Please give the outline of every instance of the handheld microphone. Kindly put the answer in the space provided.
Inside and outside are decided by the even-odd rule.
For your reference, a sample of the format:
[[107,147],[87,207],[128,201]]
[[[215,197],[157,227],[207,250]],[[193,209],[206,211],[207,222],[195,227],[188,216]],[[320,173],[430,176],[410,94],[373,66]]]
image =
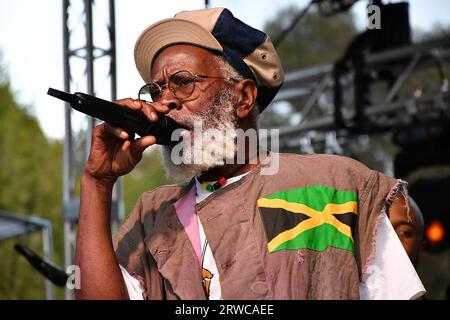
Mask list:
[[171,141],[172,132],[178,129],[187,129],[174,120],[158,112],[158,118],[157,122],[151,122],[141,113],[119,105],[115,103],[98,98],[84,93],[78,92],[71,94],[51,88],[49,88],[47,94],[67,102],[71,105],[72,108],[88,115],[107,122],[112,125],[124,129],[132,138],[136,132],[141,137],[148,135],[155,136],[157,144],[164,145],[175,145],[179,141]]
[[19,244],[15,244],[14,247],[17,252],[25,257],[31,265],[41,273],[46,278],[56,285],[60,287],[64,287],[65,286],[69,276],[65,272],[46,262],[34,252],[28,248],[23,246]]

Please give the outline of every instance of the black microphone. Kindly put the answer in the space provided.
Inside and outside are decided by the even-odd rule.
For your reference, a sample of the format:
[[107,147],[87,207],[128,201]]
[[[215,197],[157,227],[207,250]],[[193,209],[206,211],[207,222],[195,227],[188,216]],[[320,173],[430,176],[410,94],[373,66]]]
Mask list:
[[76,110],[106,122],[112,125],[123,129],[132,137],[136,133],[142,137],[148,135],[155,136],[157,144],[164,145],[175,145],[180,141],[171,141],[171,134],[177,129],[187,129],[174,120],[158,112],[158,118],[157,122],[150,122],[142,113],[119,105],[115,103],[98,98],[84,93],[78,92],[74,94],[69,94],[65,92],[51,88],[49,88],[47,94],[67,102]]
[[31,265],[41,273],[46,278],[56,285],[60,287],[65,287],[67,281],[69,277],[64,271],[46,262],[34,252],[30,249],[19,244],[15,244],[14,247],[17,252],[25,257]]

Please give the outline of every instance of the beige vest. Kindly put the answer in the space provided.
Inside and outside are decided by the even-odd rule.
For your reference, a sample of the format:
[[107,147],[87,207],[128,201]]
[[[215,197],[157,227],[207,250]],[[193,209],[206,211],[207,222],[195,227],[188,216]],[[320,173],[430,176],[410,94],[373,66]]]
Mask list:
[[[359,299],[359,285],[374,254],[374,234],[379,217],[383,210],[388,210],[389,202],[404,186],[402,182],[369,169],[357,161],[343,157],[328,155],[271,154],[256,168],[240,180],[217,191],[195,206],[219,270],[222,299]],[[114,239],[114,245],[119,263],[140,281],[149,299],[205,299],[202,287],[201,269],[193,247],[175,211],[174,203],[194,186],[194,180],[187,184],[162,186],[151,192],[144,193]],[[261,175],[261,169],[269,166],[277,155],[279,163],[278,173],[274,175]]]

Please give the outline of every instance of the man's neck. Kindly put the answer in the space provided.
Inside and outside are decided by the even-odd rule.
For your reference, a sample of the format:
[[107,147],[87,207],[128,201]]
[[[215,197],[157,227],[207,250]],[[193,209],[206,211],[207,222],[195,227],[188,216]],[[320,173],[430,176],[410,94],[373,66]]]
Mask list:
[[[217,167],[212,168],[202,173],[198,178],[201,181],[217,181],[223,177],[227,179],[236,176],[243,174],[252,170],[260,164],[260,157],[256,155],[256,158],[252,161],[247,158],[245,164],[227,164],[223,166]],[[255,162],[256,159],[256,163]]]

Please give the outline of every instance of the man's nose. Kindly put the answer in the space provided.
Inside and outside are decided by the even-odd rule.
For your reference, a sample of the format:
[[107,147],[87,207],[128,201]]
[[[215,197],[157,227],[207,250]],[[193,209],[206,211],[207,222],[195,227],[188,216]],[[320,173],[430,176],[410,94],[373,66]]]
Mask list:
[[177,109],[177,110],[181,109],[182,106],[180,101],[171,93],[169,88],[167,87],[163,89],[161,93],[161,97],[159,101],[161,104],[166,105],[169,109],[170,110]]

